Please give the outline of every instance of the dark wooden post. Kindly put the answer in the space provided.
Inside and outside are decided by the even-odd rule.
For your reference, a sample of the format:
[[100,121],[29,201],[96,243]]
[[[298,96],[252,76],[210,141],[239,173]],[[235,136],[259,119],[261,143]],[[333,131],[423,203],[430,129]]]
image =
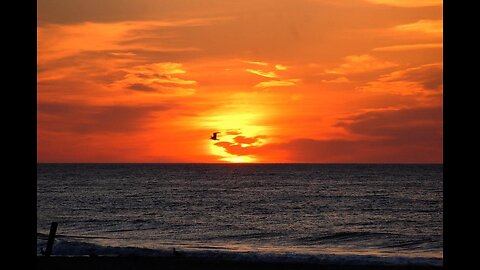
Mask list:
[[46,249],[44,254],[47,258],[48,257],[51,255],[53,247],[55,236],[58,224],[57,222],[53,222],[52,221],[49,235]]

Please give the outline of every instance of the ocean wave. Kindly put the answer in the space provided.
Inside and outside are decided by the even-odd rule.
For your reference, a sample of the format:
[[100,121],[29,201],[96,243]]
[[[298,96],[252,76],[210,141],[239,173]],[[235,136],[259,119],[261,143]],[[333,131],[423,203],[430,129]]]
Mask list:
[[360,239],[383,238],[395,236],[398,236],[398,234],[385,233],[371,232],[355,232],[340,232],[328,234],[317,236],[302,237],[297,239],[298,241],[307,243],[312,242],[318,242],[322,241],[323,242],[327,241],[331,242],[340,241],[357,241]]
[[253,239],[257,239],[264,238],[281,236],[283,235],[282,233],[266,232],[262,232],[260,233],[251,233],[235,234],[219,235],[212,237],[206,238],[204,239],[208,241],[215,240],[238,240]]
[[[98,244],[81,241],[76,241],[71,239],[65,240],[56,239],[54,245],[52,255],[57,256],[133,256],[156,257],[184,256],[194,258],[205,258],[246,262],[304,263],[309,264],[365,265],[379,265],[420,266],[424,265],[431,266],[442,266],[444,261],[440,258],[408,257],[394,256],[382,256],[354,254],[304,254],[288,252],[280,253],[276,253],[253,251],[247,251],[241,252],[224,249],[220,247],[198,246],[173,250],[172,248],[156,249],[152,249],[137,247],[123,247],[103,246]],[[41,253],[41,249],[45,247],[46,243],[46,239],[37,238],[37,253],[39,257]]]

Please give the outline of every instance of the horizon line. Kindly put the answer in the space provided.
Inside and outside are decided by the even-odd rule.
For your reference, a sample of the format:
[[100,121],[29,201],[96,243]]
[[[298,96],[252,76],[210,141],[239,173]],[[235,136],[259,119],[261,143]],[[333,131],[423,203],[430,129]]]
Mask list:
[[252,164],[259,165],[263,164],[267,165],[282,164],[300,164],[323,165],[443,165],[443,162],[38,162],[35,164],[99,164],[195,164],[208,165],[239,164]]

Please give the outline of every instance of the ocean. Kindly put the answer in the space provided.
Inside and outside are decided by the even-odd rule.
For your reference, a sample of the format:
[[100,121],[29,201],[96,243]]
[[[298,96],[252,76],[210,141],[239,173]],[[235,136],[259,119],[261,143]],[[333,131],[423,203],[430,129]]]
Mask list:
[[53,255],[116,255],[171,256],[174,249],[188,256],[204,256],[234,258],[243,260],[310,261],[359,264],[418,264],[443,265],[443,165],[329,164],[37,164],[37,251],[45,247],[51,222],[59,222]]

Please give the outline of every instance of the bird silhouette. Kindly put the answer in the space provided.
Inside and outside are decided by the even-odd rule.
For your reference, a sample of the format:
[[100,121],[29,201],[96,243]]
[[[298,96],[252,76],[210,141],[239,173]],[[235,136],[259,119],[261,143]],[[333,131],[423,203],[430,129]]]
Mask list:
[[214,132],[212,136],[209,138],[212,140],[218,140],[217,135],[217,134],[221,132]]

